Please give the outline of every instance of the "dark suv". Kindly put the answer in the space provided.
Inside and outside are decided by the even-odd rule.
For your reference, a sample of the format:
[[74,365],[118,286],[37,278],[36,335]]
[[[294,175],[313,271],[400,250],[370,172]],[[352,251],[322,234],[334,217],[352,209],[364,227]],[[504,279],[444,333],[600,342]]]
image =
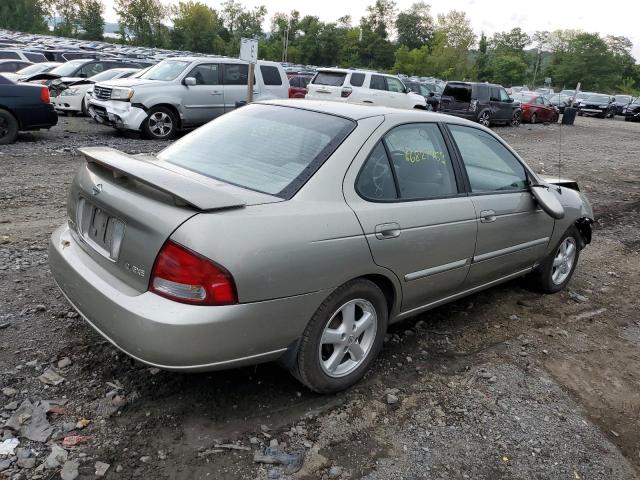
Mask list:
[[521,110],[519,105],[510,97],[502,86],[493,84],[466,82],[447,82],[440,101],[440,112],[445,113],[475,121],[485,126],[495,123],[500,123],[518,126],[521,120]]

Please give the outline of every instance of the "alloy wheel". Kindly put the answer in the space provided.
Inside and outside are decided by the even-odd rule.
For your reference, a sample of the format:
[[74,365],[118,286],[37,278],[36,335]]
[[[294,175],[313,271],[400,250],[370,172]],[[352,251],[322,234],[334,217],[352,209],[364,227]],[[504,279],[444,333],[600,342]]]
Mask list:
[[355,299],[349,301],[340,307],[330,318],[323,331],[318,353],[321,367],[323,372],[330,377],[337,378],[346,376],[358,368],[364,361],[371,351],[375,341],[377,328],[377,318],[376,311],[371,302],[364,299]]
[[531,116],[531,124],[535,124],[537,120],[537,117],[535,113],[534,112]]
[[567,237],[559,246],[553,261],[552,270],[552,281],[557,285],[559,285],[566,281],[571,273],[573,265],[575,261],[577,250],[575,239],[572,237]]
[[9,131],[9,125],[6,119],[1,117],[0,118],[0,138],[4,137],[4,136],[8,135]]
[[514,112],[511,122],[511,126],[517,127],[518,126],[521,124],[521,116],[520,112]]
[[480,116],[478,121],[479,121],[480,124],[486,127],[489,127],[490,123],[490,118],[488,112],[483,112]]
[[173,122],[171,118],[167,113],[163,112],[155,112],[150,116],[148,120],[149,130],[155,135],[159,137],[163,137],[169,135],[173,129]]

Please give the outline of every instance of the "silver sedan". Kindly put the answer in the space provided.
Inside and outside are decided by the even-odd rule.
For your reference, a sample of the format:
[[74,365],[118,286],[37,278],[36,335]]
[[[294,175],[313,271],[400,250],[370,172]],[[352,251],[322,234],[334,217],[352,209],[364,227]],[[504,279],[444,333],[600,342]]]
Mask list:
[[70,190],[67,222],[52,234],[49,259],[54,278],[67,299],[92,327],[125,353],[151,366],[180,371],[211,370],[278,360],[304,384],[317,392],[333,392],[349,387],[363,376],[381,349],[387,325],[516,277],[528,275],[534,288],[551,294],[565,288],[575,270],[580,251],[591,241],[592,208],[573,181],[541,179],[497,134],[477,124],[445,115],[327,102],[280,101],[251,104],[218,118],[172,144],[156,156],[133,156],[108,148],[85,148],[86,161],[76,174]]

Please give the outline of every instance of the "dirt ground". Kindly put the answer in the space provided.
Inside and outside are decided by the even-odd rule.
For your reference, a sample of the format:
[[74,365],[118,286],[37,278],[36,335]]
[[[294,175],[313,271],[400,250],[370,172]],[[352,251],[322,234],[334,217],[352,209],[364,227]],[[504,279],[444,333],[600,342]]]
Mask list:
[[[76,147],[107,144],[130,152],[157,152],[164,144],[121,135],[81,118],[64,118],[49,132],[23,134],[16,145],[0,147],[0,390],[0,449],[16,432],[4,423],[39,421],[48,434],[45,442],[22,437],[14,455],[0,455],[0,478],[54,480],[60,478],[95,479],[99,461],[109,465],[105,478],[184,479],[323,479],[327,478],[376,479],[640,479],[640,160],[640,125],[614,120],[578,118],[575,126],[541,125],[496,129],[538,172],[575,178],[592,202],[597,218],[592,244],[583,251],[569,290],[547,297],[527,290],[524,281],[515,281],[453,303],[391,327],[383,353],[363,381],[350,391],[330,396],[313,395],[274,364],[206,374],[181,374],[153,370],[124,356],[78,318],[55,287],[47,265],[46,245],[51,231],[64,221],[67,189],[75,169],[83,161]],[[281,459],[304,463],[297,473],[291,465],[255,463],[254,454],[277,442]],[[44,421],[24,400],[34,403],[46,400]],[[64,446],[66,458],[49,461],[53,445]],[[59,382],[51,370],[65,379],[57,385],[44,384],[38,377],[48,370],[49,383]],[[398,403],[388,404],[387,394],[398,397]]]

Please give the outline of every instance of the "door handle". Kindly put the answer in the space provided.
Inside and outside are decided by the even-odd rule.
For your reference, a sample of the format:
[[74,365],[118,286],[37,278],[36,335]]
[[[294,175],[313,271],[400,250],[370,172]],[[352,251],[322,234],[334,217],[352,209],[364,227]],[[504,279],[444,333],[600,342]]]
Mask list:
[[400,236],[401,229],[398,223],[393,222],[391,223],[380,224],[375,226],[375,232],[376,238],[381,240],[386,239],[396,238]]
[[211,91],[210,94],[213,95],[222,95],[222,92],[220,91]]
[[496,221],[496,214],[494,210],[482,210],[480,213],[480,217],[481,223],[491,223]]
[[363,100],[362,103],[372,104],[375,103],[371,100]]

